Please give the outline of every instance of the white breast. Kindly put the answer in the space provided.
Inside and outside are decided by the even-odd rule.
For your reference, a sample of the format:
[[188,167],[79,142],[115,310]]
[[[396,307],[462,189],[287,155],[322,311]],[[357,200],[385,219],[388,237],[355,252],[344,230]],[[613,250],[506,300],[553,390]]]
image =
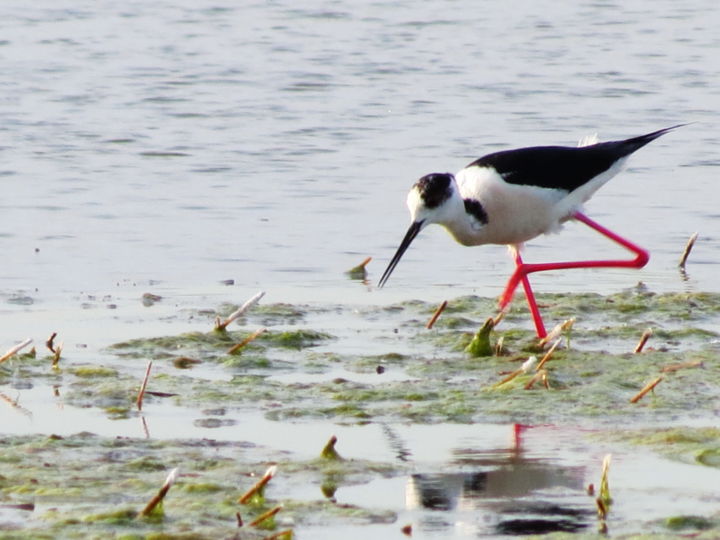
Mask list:
[[472,198],[480,201],[488,216],[488,222],[476,236],[472,244],[494,243],[499,244],[516,244],[524,242],[544,233],[555,232],[560,228],[562,220],[567,219],[567,209],[561,209],[560,202],[567,198],[567,190],[543,188],[535,186],[507,184],[492,168],[482,167],[472,167],[461,170],[456,177],[462,198]]

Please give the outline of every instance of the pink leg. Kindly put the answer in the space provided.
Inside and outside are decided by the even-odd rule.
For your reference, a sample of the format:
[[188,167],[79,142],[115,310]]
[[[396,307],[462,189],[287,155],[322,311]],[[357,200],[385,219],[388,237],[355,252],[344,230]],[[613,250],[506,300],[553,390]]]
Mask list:
[[551,263],[529,264],[523,263],[519,255],[515,256],[516,267],[515,271],[508,282],[500,301],[500,308],[505,309],[509,304],[518,285],[522,283],[526,293],[530,310],[534,320],[538,336],[545,337],[545,331],[527,276],[531,273],[552,270],[582,268],[614,267],[641,268],[645,266],[650,258],[647,251],[621,237],[579,212],[572,215],[574,219],[578,220],[624,247],[636,255],[634,259],[624,260],[601,260],[575,261]]
[[[524,289],[527,301],[536,329],[537,334],[540,339],[547,335],[532,289],[527,275],[525,273],[520,280]],[[513,253],[516,265],[516,270],[524,265],[518,248],[513,247]]]

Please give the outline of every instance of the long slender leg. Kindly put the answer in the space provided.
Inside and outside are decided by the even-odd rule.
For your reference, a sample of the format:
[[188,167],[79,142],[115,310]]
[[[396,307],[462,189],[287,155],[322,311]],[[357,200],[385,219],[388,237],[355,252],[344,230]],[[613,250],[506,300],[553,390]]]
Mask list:
[[597,223],[580,212],[576,212],[572,217],[636,254],[633,259],[623,259],[575,261],[533,264],[523,263],[520,258],[516,256],[516,269],[507,284],[500,301],[500,308],[505,309],[509,304],[517,287],[521,282],[525,289],[531,312],[535,321],[539,336],[543,337],[536,321],[540,320],[536,305],[532,307],[530,297],[535,302],[527,277],[530,273],[553,270],[580,268],[614,267],[641,268],[645,266],[650,258],[647,251]]
[[[538,306],[527,275],[523,275],[520,280],[523,286],[525,292],[526,298],[536,329],[537,334],[540,339],[547,335],[542,318],[539,312]],[[511,249],[516,264],[516,268],[522,267],[523,263],[518,246],[512,246]]]

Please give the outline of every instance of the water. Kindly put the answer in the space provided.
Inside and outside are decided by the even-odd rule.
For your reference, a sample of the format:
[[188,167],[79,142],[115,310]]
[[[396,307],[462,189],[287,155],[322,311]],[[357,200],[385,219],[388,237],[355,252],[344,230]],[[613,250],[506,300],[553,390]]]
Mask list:
[[[632,136],[682,122],[695,122],[652,143],[632,157],[627,170],[604,187],[587,206],[587,214],[650,250],[653,259],[644,270],[570,271],[532,277],[537,291],[616,292],[643,280],[651,290],[718,290],[717,190],[720,107],[719,12],[714,1],[595,1],[570,3],[506,2],[306,2],[274,1],[197,3],[186,0],[145,2],[49,1],[3,3],[0,7],[0,178],[4,192],[0,205],[0,308],[3,350],[28,335],[40,342],[52,331],[59,331],[73,360],[94,361],[101,347],[126,338],[198,328],[180,314],[184,308],[240,301],[263,289],[269,302],[298,301],[381,303],[416,297],[434,301],[464,294],[499,295],[512,265],[503,247],[462,248],[437,227],[422,232],[382,291],[346,278],[343,272],[371,255],[370,279],[375,284],[406,229],[405,193],[418,177],[432,171],[456,171],[479,156],[498,149],[539,144],[574,144],[580,137],[597,131],[602,140]],[[532,240],[524,257],[529,261],[593,257],[616,249],[580,225],[568,224],[562,234]],[[26,392],[24,404],[47,407],[51,414],[15,418],[18,432],[51,430],[57,413],[52,395]],[[675,266],[686,240],[695,230],[701,234],[683,278]],[[144,291],[163,295],[162,303],[145,309],[139,301]],[[140,437],[138,424],[112,428]],[[71,416],[86,429],[92,418]]]
[[[370,255],[372,281],[378,277],[406,229],[405,192],[419,176],[431,171],[455,171],[482,154],[501,148],[535,144],[572,144],[584,134],[598,132],[602,138],[620,138],[687,121],[698,122],[660,139],[633,157],[629,170],[606,186],[587,207],[589,214],[649,248],[654,258],[644,271],[569,272],[536,278],[539,290],[617,291],[641,279],[657,290],[683,288],[674,266],[688,236],[696,230],[702,235],[689,267],[692,288],[716,289],[715,187],[720,62],[716,59],[718,11],[708,2],[648,4],[640,1],[542,5],[526,1],[508,13],[503,2],[489,3],[481,9],[469,2],[384,4],[259,2],[241,6],[219,2],[203,7],[194,2],[50,2],[3,4],[0,55],[3,67],[1,125],[3,199],[0,231],[6,259],[0,274],[4,289],[28,291],[45,300],[85,291],[108,291],[121,281],[160,281],[156,289],[197,290],[231,277],[242,287],[267,289],[273,296],[317,298],[338,294],[357,301],[368,301],[368,290],[346,281],[341,272]],[[438,228],[423,233],[382,294],[372,293],[372,302],[399,296],[499,293],[511,265],[502,247],[462,248]],[[565,255],[591,256],[608,244],[577,224],[558,235],[532,241],[525,258],[543,260]]]

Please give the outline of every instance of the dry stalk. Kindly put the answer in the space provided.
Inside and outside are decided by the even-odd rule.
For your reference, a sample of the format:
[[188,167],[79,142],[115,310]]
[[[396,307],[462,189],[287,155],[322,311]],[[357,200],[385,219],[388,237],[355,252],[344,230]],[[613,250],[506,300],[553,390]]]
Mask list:
[[20,343],[10,348],[5,354],[0,357],[0,363],[4,362],[28,345],[32,342],[32,338],[28,338]]
[[235,354],[243,348],[248,344],[256,339],[266,332],[268,328],[260,328],[247,337],[239,343],[231,347],[226,353],[231,355]]
[[161,503],[174,483],[178,475],[178,468],[174,468],[169,474],[163,485],[158,492],[148,503],[139,515],[142,517],[147,516]]
[[608,513],[608,509],[606,505],[600,497],[596,497],[596,502],[599,520],[604,521],[606,518]]
[[612,454],[605,455],[602,463],[601,480],[600,479],[599,497],[605,504],[607,506],[611,504],[611,500],[608,476],[609,478],[609,469],[611,462]]
[[560,344],[562,342],[562,338],[558,338],[553,344],[543,357],[537,366],[536,369],[538,372],[543,369],[544,364],[551,358],[554,352]]
[[496,328],[499,323],[503,320],[506,314],[506,311],[500,311],[493,319],[493,328]]
[[46,341],[45,343],[46,347],[50,350],[51,353],[55,354],[55,350],[54,345],[53,343],[56,336],[57,336],[57,332],[53,332],[50,336]]
[[54,368],[57,368],[60,359],[64,344],[64,342],[60,342],[56,347],[55,345],[55,349],[53,352],[53,357],[51,366]]
[[564,332],[572,328],[576,318],[572,318],[564,321],[555,326],[545,337],[539,340],[539,344],[542,348],[557,338]]
[[146,370],[145,375],[140,388],[136,402],[138,410],[141,411],[142,409],[143,400],[147,385],[150,373],[152,366],[152,359],[148,363]]
[[503,352],[504,340],[504,336],[500,336],[496,342],[494,349],[494,352],[495,356],[501,356]]
[[664,373],[669,373],[677,371],[683,369],[690,368],[703,367],[704,363],[701,361],[687,361],[689,362],[676,363],[665,366],[660,371]]
[[431,318],[426,325],[426,329],[431,329],[443,311],[444,311],[448,304],[447,300],[444,300],[439,306],[436,310]]
[[537,371],[524,387],[525,391],[531,389],[537,381],[542,380],[544,385],[546,389],[549,389],[549,384],[547,378],[547,370],[543,369],[538,371]]
[[216,320],[216,330],[225,330],[227,326],[240,317],[251,308],[265,295],[265,291],[260,291],[255,295],[244,303],[241,307],[227,317],[224,321],[220,321],[219,316]]
[[250,523],[249,526],[253,527],[257,527],[261,523],[266,520],[276,515],[282,508],[282,506],[277,506],[263,513]]
[[238,504],[245,504],[255,495],[262,492],[265,486],[273,477],[277,471],[277,466],[273,465],[267,469],[262,478],[237,500]]
[[351,270],[352,271],[356,271],[365,270],[368,264],[372,261],[372,257],[366,257],[362,262]]
[[652,328],[647,328],[643,333],[637,345],[634,350],[634,354],[639,354],[643,349],[649,339],[652,336],[653,332]]
[[678,265],[682,269],[684,269],[689,255],[698,237],[698,232],[695,232],[689,239],[681,256]]
[[649,383],[644,387],[634,396],[630,400],[631,403],[636,403],[652,390],[665,378],[661,375],[654,380]]
[[503,385],[520,375],[526,373],[531,370],[537,361],[537,359],[535,356],[531,356],[524,362],[520,368],[512,372],[503,379],[491,387],[494,389],[498,388]]

